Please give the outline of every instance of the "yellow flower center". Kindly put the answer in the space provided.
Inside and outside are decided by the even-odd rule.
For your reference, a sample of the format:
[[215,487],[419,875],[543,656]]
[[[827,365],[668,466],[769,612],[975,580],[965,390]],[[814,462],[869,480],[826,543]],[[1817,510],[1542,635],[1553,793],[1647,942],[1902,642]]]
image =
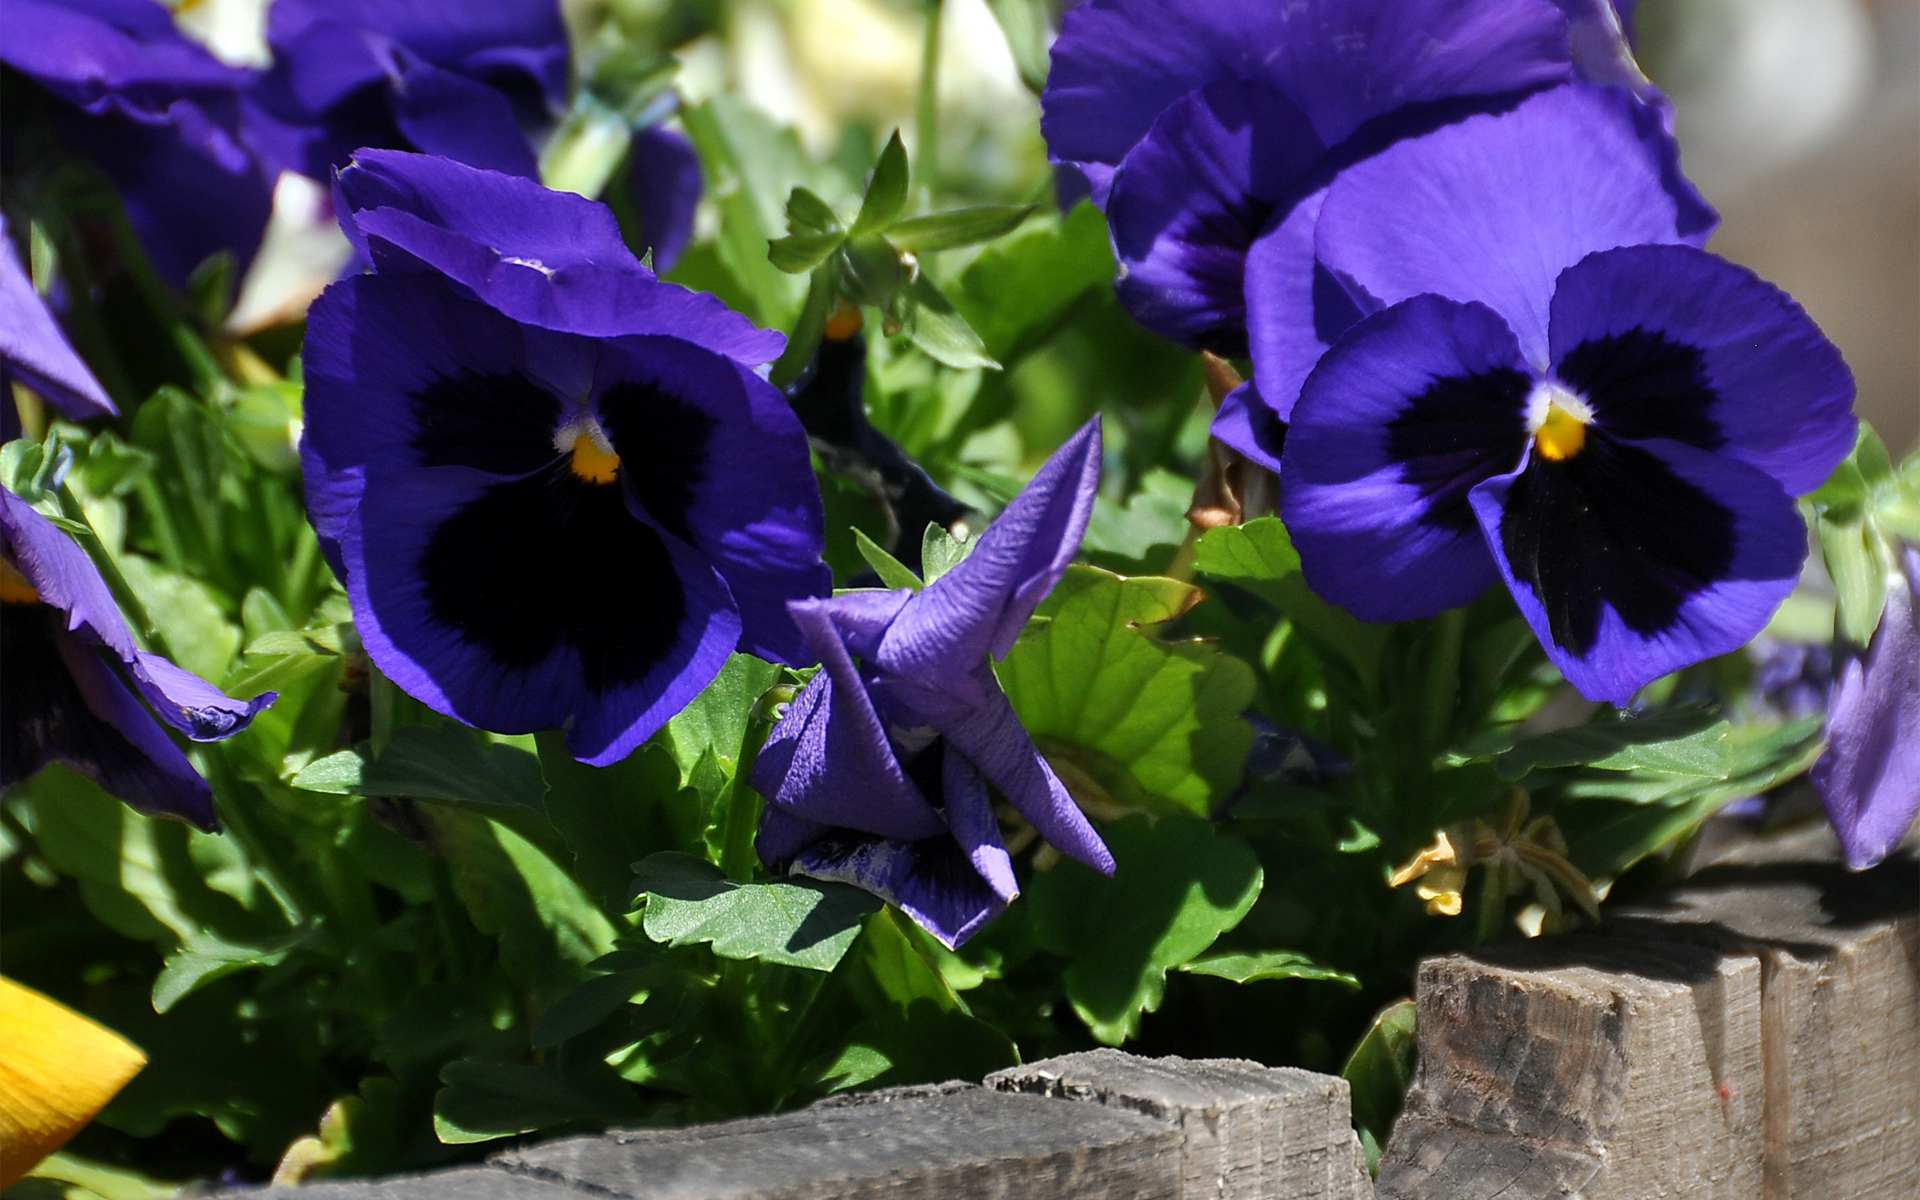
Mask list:
[[1551,461],[1564,461],[1580,453],[1585,446],[1588,427],[1596,416],[1588,403],[1575,392],[1555,382],[1543,382],[1536,386],[1528,400],[1527,413],[1528,427],[1540,456]]
[[1557,405],[1552,405],[1535,436],[1536,446],[1545,458],[1556,461],[1568,459],[1580,452],[1586,441],[1586,423]]
[[15,564],[4,557],[0,557],[0,601],[8,604],[29,605],[41,603],[41,597],[37,590]]
[[607,484],[615,482],[622,462],[603,430],[591,416],[584,416],[566,425],[555,436],[555,449],[569,455],[569,468],[578,477],[594,484]]

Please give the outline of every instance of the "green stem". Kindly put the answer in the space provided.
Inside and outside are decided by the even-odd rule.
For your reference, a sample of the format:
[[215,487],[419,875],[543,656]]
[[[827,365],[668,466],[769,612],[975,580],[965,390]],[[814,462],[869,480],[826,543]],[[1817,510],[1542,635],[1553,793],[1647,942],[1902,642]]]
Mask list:
[[918,160],[914,173],[924,201],[923,208],[929,208],[937,189],[938,171],[938,140],[937,117],[938,66],[944,0],[928,0],[921,78],[919,84],[916,117],[916,139]]
[[1500,934],[1504,918],[1508,892],[1506,874],[1496,862],[1488,862],[1483,865],[1482,878],[1482,890],[1476,912],[1475,944],[1484,944]]
[[758,863],[753,842],[763,801],[758,792],[749,785],[748,780],[757,761],[758,754],[771,727],[769,723],[755,718],[749,725],[727,799],[727,822],[722,846],[721,867],[728,877],[751,882]]
[[377,756],[382,752],[390,739],[395,723],[396,687],[378,668],[369,663],[370,742],[373,753]]
[[1437,644],[1429,662],[1428,686],[1424,709],[1424,748],[1429,756],[1444,751],[1452,727],[1460,686],[1460,666],[1466,626],[1466,611],[1460,607],[1443,612],[1435,621],[1434,630]]

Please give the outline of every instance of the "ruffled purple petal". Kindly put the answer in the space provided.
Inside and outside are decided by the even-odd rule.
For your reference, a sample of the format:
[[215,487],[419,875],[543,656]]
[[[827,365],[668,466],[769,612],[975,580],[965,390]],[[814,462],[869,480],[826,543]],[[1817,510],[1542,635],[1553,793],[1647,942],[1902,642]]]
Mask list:
[[[16,253],[4,216],[0,216],[0,366],[0,376],[10,373],[68,417],[77,421],[114,413],[118,411],[84,363],[72,349],[34,288]],[[0,396],[0,406],[12,409],[11,396]]]
[[30,76],[69,103],[92,113],[115,113],[148,124],[174,123],[180,118],[175,107],[192,98],[228,97],[249,84],[249,72],[225,65],[179,32],[166,8],[153,0],[6,0],[4,39],[0,39],[0,60]]
[[794,614],[820,653],[824,667],[801,692],[769,736],[749,782],[781,811],[822,825],[837,826],[885,837],[914,840],[945,832],[946,825],[904,773],[858,671],[833,627],[831,601],[796,601]]
[[343,226],[382,274],[427,270],[441,272],[514,319],[551,329],[591,336],[659,334],[678,337],[753,366],[773,360],[785,345],[781,333],[760,329],[713,297],[654,279],[626,247],[607,206],[571,194],[547,190],[534,182],[433,157],[388,151],[364,151],[338,176],[336,195]]
[[1633,444],[1590,429],[1583,450],[1557,463],[1536,455],[1519,471],[1481,483],[1471,494],[1472,504],[1509,589],[1553,662],[1584,696],[1625,707],[1640,687],[1672,671],[1740,648],[1759,632],[1792,589],[1807,552],[1805,526],[1792,501],[1773,478],[1740,461],[1668,439]]
[[1542,0],[1316,0],[1284,5],[1261,0],[1090,0],[1067,12],[1052,53],[1052,68],[1043,101],[1042,127],[1054,160],[1082,165],[1094,182],[1096,201],[1106,203],[1106,184],[1096,166],[1117,166],[1170,103],[1212,82],[1240,80],[1272,86],[1306,112],[1322,142],[1333,146],[1371,119],[1411,104],[1524,90],[1564,80],[1569,72],[1566,23],[1560,11]]
[[664,273],[670,270],[692,238],[697,205],[704,189],[701,164],[690,141],[681,133],[655,125],[634,135],[630,150],[630,182],[640,221],[640,237],[651,251],[654,270]]
[[1249,381],[1240,385],[1223,398],[1210,428],[1211,435],[1248,458],[1269,470],[1278,473],[1289,427],[1261,397],[1254,382]]
[[1111,875],[1115,865],[1111,854],[1050,766],[1039,753],[1004,694],[996,687],[983,701],[958,720],[935,723],[950,744],[949,754],[957,750],[991,781],[1046,841],[1068,856]]
[[918,841],[900,841],[833,830],[795,854],[788,868],[791,873],[818,879],[848,883],[871,892],[892,903],[949,948],[957,947],[1006,907],[1011,897],[997,893],[992,885],[978,873],[958,845],[944,834]]
[[681,340],[662,337],[622,338],[603,349],[598,368],[597,408],[635,496],[664,526],[705,553],[725,578],[743,621],[742,650],[796,665],[812,660],[787,608],[790,601],[830,594],[832,573],[822,560],[824,517],[804,429],[781,393],[742,365]]
[[965,559],[914,596],[888,631],[876,663],[887,675],[929,682],[961,674],[989,655],[1002,658],[1010,649],[1036,607],[1058,581],[1076,554],[1097,494],[1101,463],[1101,432],[1096,417],[1059,448],[984,533]]
[[1246,261],[1246,303],[1249,348],[1260,395],[1282,421],[1288,419],[1305,381],[1329,346],[1362,317],[1384,306],[1346,281],[1337,280],[1314,256],[1315,231],[1328,194],[1323,188],[1299,201],[1252,245]]
[[1526,401],[1533,384],[1511,331],[1491,309],[1423,295],[1367,319],[1340,341],[1315,370],[1293,412],[1282,462],[1280,504],[1308,582],[1319,595],[1369,621],[1423,618],[1470,601],[1499,579],[1467,496],[1482,481],[1512,471],[1527,451]]
[[1171,339],[1228,356],[1245,355],[1245,256],[1277,204],[1290,197],[1326,149],[1303,112],[1271,87],[1234,81],[1214,83],[1172,102],[1125,159],[1115,180],[1108,206],[1110,229],[1123,271],[1116,285],[1121,302],[1140,324]]
[[1812,770],[1812,779],[1840,841],[1848,866],[1862,870],[1884,859],[1902,840],[1920,810],[1920,604],[1920,552],[1910,547],[1903,551],[1904,579],[1890,588],[1879,626],[1865,655],[1846,659],[1834,684],[1828,708],[1828,747]]
[[1506,113],[1476,116],[1397,144],[1343,172],[1331,187],[1315,231],[1316,257],[1335,277],[1387,305],[1425,292],[1489,305],[1512,326],[1527,360],[1540,370],[1548,366],[1548,310],[1559,274],[1595,251],[1642,244],[1705,241],[1715,217],[1678,173],[1675,147],[1655,116],[1620,90],[1569,84],[1532,97]]
[[393,89],[392,110],[395,125],[413,146],[424,153],[523,178],[538,179],[538,163],[507,96],[487,84],[415,59],[406,63]]
[[1551,349],[1557,377],[1586,396],[1602,426],[1626,437],[1671,437],[1745,461],[1775,477],[1791,496],[1817,489],[1855,445],[1854,381],[1838,350],[1790,297],[1747,270],[1689,246],[1642,246],[1597,253],[1569,268],[1560,279],[1552,303]]

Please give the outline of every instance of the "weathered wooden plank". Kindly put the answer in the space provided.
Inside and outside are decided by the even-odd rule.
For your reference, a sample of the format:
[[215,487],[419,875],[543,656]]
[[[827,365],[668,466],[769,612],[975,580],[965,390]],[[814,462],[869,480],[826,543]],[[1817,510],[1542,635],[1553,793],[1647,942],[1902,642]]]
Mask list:
[[1011,1200],[1023,1197],[1072,1197],[1078,1200],[1175,1200],[1179,1196],[1178,1133],[1166,1124],[1136,1113],[985,1090],[975,1085],[944,1085],[865,1094],[787,1114],[672,1130],[634,1130],[570,1139],[499,1155],[494,1165],[525,1176],[640,1200]]
[[1037,1062],[991,1074],[984,1083],[990,1088],[1086,1102],[1141,1113],[1178,1130],[1182,1200],[1371,1200],[1373,1192],[1351,1121],[1350,1092],[1345,1080],[1296,1069],[1268,1067],[1245,1060],[1145,1059],[1107,1048]]
[[238,1200],[362,1200],[585,1200],[589,1194],[566,1186],[487,1167],[466,1167],[420,1175],[383,1178],[376,1180],[320,1180],[295,1187],[286,1186],[224,1194]]
[[1709,867],[1664,906],[1624,911],[1609,922],[1610,932],[1626,937],[1691,942],[1728,952],[1752,954],[1762,966],[1762,1038],[1767,1104],[1762,1200],[1823,1200],[1828,1197],[1920,1197],[1920,865],[1904,856],[1863,874],[1849,873],[1834,863],[1796,863],[1758,852]]
[[1759,1055],[1760,981],[1757,961],[1695,946],[1648,946],[1586,938],[1545,940],[1424,962],[1418,975],[1419,1067],[1404,1110],[1383,1155],[1377,1189],[1382,1200],[1434,1200],[1582,1196],[1590,1200],[1752,1200],[1761,1182],[1763,1077]]

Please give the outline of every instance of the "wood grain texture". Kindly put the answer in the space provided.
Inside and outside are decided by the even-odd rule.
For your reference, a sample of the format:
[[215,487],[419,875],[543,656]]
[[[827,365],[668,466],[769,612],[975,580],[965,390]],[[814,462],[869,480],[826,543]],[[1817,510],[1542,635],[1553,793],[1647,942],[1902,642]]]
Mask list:
[[1072,1197],[1087,1200],[1178,1200],[1178,1133],[1168,1125],[1135,1113],[961,1086],[894,1089],[791,1113],[681,1129],[620,1131],[507,1152],[494,1159],[497,1168],[605,1195],[660,1200],[1011,1200],[1024,1197]]
[[1351,1121],[1350,1092],[1344,1079],[1288,1068],[1273,1068],[1245,1060],[1144,1059],[1108,1048],[1044,1060],[995,1073],[985,1080],[988,1088],[1084,1102],[1139,1113],[1172,1126],[1178,1133],[1182,1200],[1371,1200],[1373,1192]]

